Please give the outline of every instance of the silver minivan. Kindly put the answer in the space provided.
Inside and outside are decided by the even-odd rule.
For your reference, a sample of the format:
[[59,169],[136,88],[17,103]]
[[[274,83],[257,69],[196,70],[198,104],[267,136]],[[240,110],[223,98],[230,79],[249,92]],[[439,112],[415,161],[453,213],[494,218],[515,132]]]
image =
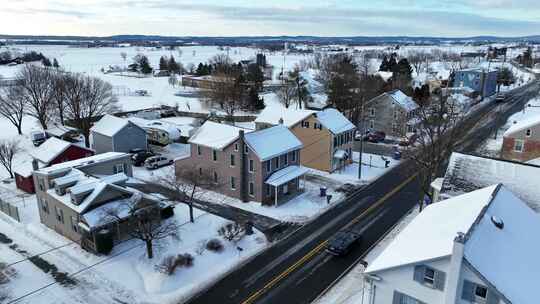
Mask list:
[[154,156],[145,160],[145,167],[148,169],[156,169],[165,166],[173,164],[173,160],[167,157],[163,156]]

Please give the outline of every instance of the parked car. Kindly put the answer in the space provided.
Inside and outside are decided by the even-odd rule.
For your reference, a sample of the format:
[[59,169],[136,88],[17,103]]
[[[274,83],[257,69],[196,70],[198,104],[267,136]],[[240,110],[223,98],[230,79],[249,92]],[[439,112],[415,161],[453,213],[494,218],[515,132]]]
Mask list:
[[364,141],[366,141],[374,143],[378,143],[384,141],[386,137],[386,135],[384,132],[380,131],[374,131],[376,132],[371,132],[367,133],[364,137]]
[[47,135],[45,132],[41,131],[35,131],[30,133],[30,137],[35,147],[42,145],[41,144],[47,140]]
[[132,164],[135,166],[139,167],[143,165],[147,159],[151,157],[156,156],[156,154],[150,151],[147,151],[143,150],[132,154],[131,158],[132,160]]
[[504,102],[506,98],[506,94],[502,92],[501,92],[497,94],[495,99],[497,103],[498,102]]
[[347,254],[352,248],[356,244],[360,243],[362,238],[360,234],[354,231],[350,230],[343,230],[338,232],[331,238],[329,240],[326,247],[326,252],[333,255],[338,256],[343,256]]
[[163,156],[153,156],[145,160],[145,167],[148,169],[156,169],[165,166],[173,164],[173,160],[167,157]]

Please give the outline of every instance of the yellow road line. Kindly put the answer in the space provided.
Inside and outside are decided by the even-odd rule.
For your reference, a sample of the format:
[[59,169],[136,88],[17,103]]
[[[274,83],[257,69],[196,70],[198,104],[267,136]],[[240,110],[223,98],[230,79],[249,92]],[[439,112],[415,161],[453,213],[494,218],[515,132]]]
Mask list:
[[[299,267],[310,259],[324,248],[328,242],[328,240],[325,240],[318,245],[304,256],[297,261],[280,274],[274,278],[262,288],[254,293],[241,303],[243,304],[250,304],[255,302],[259,297],[278,283]],[[367,209],[345,226],[347,228],[355,224],[368,214],[385,202],[389,198],[399,191],[417,177],[418,173],[417,173],[407,179],[391,191],[386,194],[374,204]]]

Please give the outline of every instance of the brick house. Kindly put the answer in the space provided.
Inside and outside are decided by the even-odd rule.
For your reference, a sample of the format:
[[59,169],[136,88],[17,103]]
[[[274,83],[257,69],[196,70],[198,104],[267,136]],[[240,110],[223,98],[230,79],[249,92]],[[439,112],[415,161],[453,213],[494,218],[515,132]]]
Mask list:
[[409,133],[415,132],[416,126],[416,122],[415,117],[418,106],[414,100],[399,90],[393,90],[382,94],[374,98],[367,102],[367,107],[364,113],[364,118],[365,128],[370,130],[383,132],[388,136],[397,138],[405,136]]
[[341,113],[335,109],[331,108],[319,111],[287,109],[282,111],[278,111],[268,108],[261,112],[255,122],[258,130],[282,124],[288,128],[303,144],[301,164],[304,166],[327,172],[336,172],[352,162],[352,150],[354,139],[354,134],[356,127]]
[[90,149],[53,137],[46,141],[35,150],[31,154],[33,161],[20,165],[15,171],[15,179],[17,188],[29,193],[35,193],[35,190],[32,175],[33,170],[46,167],[65,162],[87,157],[94,155],[94,151]]
[[302,191],[300,178],[306,174],[308,169],[300,165],[300,159],[302,144],[289,129],[281,125],[257,131],[248,130],[233,126],[206,121],[190,139],[191,151],[189,156],[175,161],[176,175],[183,169],[192,167],[201,174],[205,173],[213,178],[215,185],[211,190],[239,199],[245,202],[254,201],[269,205],[277,205],[286,202]]
[[517,122],[506,131],[503,136],[503,145],[501,155],[502,158],[526,162],[540,157],[540,116],[534,116],[519,122]]

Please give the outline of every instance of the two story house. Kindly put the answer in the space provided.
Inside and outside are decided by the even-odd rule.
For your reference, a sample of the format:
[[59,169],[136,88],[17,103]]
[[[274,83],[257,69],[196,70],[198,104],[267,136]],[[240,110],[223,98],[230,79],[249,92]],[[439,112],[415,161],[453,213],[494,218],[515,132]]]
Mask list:
[[453,85],[455,87],[467,87],[473,89],[479,96],[483,97],[487,97],[491,96],[497,92],[497,86],[498,70],[487,70],[476,68],[471,69],[458,70],[455,74]]
[[34,178],[38,207],[41,223],[67,238],[79,244],[82,248],[95,253],[108,253],[114,244],[129,237],[129,229],[133,229],[132,216],[135,210],[142,210],[149,211],[154,220],[160,220],[160,201],[155,198],[125,186],[132,173],[129,154],[111,152],[52,166],[35,171]]
[[503,135],[503,145],[501,155],[502,158],[524,162],[535,159],[540,157],[540,115],[533,116],[513,124]]
[[530,231],[540,231],[540,221],[537,215],[522,201],[503,185],[499,184],[478,190],[437,203],[430,205],[402,230],[388,246],[365,270],[365,279],[370,286],[369,303],[378,304],[473,304],[508,304],[512,303],[531,304],[538,302],[537,288],[538,284],[537,274],[540,273],[540,262],[537,257],[540,252],[538,235]]
[[415,118],[418,107],[417,103],[410,97],[399,90],[393,90],[382,94],[368,101],[364,113],[363,121],[366,129],[374,131],[384,132],[388,136],[398,138],[405,136],[409,133],[415,132],[417,123]]
[[301,191],[301,177],[307,173],[308,169],[300,165],[302,144],[289,129],[281,125],[261,130],[253,131],[229,125],[206,121],[190,139],[191,151],[189,156],[175,161],[177,176],[181,170],[195,166],[194,170],[206,175],[210,175],[214,182],[213,190],[241,200],[245,202],[254,201],[269,205],[279,205],[289,200]]
[[276,109],[267,108],[261,112],[255,122],[258,130],[282,124],[287,127],[303,144],[301,165],[327,172],[333,172],[341,169],[352,162],[352,149],[354,141],[354,134],[356,127],[341,113],[335,109],[331,108],[320,111],[285,109],[281,111],[276,111]]

